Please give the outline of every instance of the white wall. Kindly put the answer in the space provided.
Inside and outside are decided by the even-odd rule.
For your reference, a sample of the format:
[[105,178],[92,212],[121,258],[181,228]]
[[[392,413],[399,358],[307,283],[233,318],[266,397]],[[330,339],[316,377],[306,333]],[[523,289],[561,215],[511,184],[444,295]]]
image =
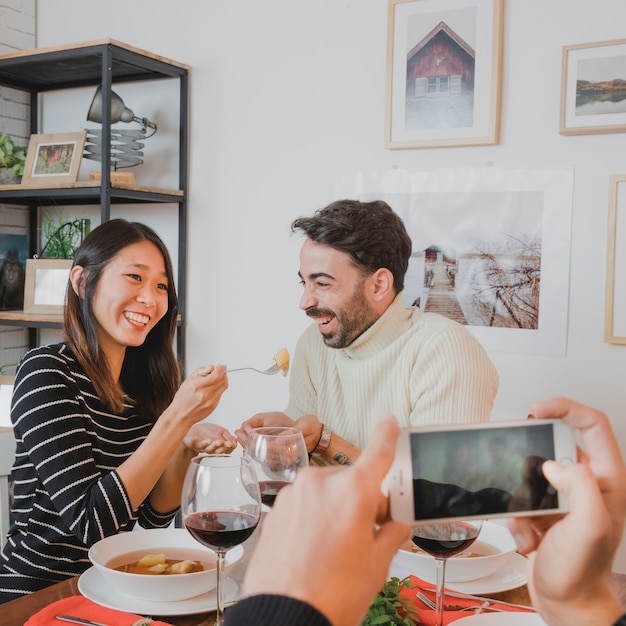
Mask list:
[[[501,143],[497,146],[391,151],[383,148],[387,18],[387,0],[269,0],[214,0],[210,2],[155,0],[122,1],[58,0],[38,3],[37,21],[38,47],[110,37],[191,65],[191,180],[189,237],[188,366],[190,370],[204,363],[225,362],[230,366],[271,364],[273,354],[284,345],[291,351],[307,320],[297,307],[300,290],[297,277],[299,241],[288,229],[293,218],[310,213],[334,199],[335,175],[345,171],[477,166],[532,167],[571,165],[575,167],[568,349],[564,358],[491,354],[502,379],[494,417],[525,417],[530,400],[565,394],[607,411],[626,449],[626,347],[603,344],[604,282],[609,174],[626,172],[624,134],[564,137],[558,134],[562,46],[624,38],[626,3],[615,0],[567,0],[506,2]],[[232,427],[256,411],[282,408],[287,399],[287,380],[241,372],[230,377],[230,388],[213,418]],[[626,573],[626,550],[622,550],[616,568]]]

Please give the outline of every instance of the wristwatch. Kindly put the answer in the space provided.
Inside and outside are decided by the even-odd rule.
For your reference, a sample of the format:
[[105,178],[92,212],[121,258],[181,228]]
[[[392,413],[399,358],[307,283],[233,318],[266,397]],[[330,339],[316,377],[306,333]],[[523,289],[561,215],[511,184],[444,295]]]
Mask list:
[[312,452],[312,456],[320,457],[327,449],[329,445],[332,433],[331,429],[324,425],[322,425],[322,430],[320,438],[316,446]]

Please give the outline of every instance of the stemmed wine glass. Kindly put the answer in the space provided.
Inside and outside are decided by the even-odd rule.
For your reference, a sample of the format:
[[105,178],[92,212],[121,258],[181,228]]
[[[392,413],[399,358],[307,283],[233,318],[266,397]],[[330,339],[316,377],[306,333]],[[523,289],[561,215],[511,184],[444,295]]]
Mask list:
[[216,583],[217,607],[216,626],[223,625],[224,599],[224,576],[225,556],[227,551],[245,541],[254,531],[260,521],[261,505],[259,483],[250,461],[247,457],[215,454],[216,455],[200,455],[192,459],[188,468],[183,485],[181,504],[182,521],[190,534],[200,543],[214,550],[217,556]]
[[259,481],[262,502],[271,508],[280,489],[295,480],[298,471],[308,466],[308,454],[306,445],[302,432],[296,428],[279,426],[280,427],[260,427],[251,430],[245,449],[244,455],[251,460]]
[[464,551],[476,540],[482,527],[482,520],[463,520],[444,523],[425,523],[414,527],[412,539],[413,543],[436,559],[436,626],[443,626],[444,604],[445,570],[447,559]]

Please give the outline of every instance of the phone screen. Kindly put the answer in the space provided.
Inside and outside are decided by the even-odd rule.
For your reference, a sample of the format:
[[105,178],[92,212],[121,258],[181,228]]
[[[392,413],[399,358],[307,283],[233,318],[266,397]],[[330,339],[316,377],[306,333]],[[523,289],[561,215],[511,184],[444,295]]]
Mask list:
[[538,424],[532,427],[489,428],[470,430],[411,433],[410,444],[413,476],[414,520],[448,517],[463,517],[558,508],[558,495],[543,476],[542,465],[545,460],[555,459],[554,434],[552,424]]

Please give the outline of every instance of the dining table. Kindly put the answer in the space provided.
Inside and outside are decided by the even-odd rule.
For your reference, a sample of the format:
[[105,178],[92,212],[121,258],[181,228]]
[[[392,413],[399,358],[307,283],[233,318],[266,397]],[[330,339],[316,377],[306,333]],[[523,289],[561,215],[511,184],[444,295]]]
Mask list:
[[[0,622],[4,626],[22,626],[33,615],[45,607],[57,601],[71,596],[80,595],[78,584],[79,577],[77,576],[55,584],[27,596],[5,603],[2,607]],[[164,616],[152,615],[151,617],[175,626],[215,626],[215,610],[189,615],[168,615]],[[259,537],[258,529],[250,538],[243,543],[244,553],[241,559],[234,564],[228,572],[228,576],[242,586],[245,570]],[[531,607],[531,603],[527,584],[513,589],[496,593],[481,594],[493,599]],[[613,588],[626,612],[626,574],[612,573]],[[58,621],[59,625],[67,622]]]

